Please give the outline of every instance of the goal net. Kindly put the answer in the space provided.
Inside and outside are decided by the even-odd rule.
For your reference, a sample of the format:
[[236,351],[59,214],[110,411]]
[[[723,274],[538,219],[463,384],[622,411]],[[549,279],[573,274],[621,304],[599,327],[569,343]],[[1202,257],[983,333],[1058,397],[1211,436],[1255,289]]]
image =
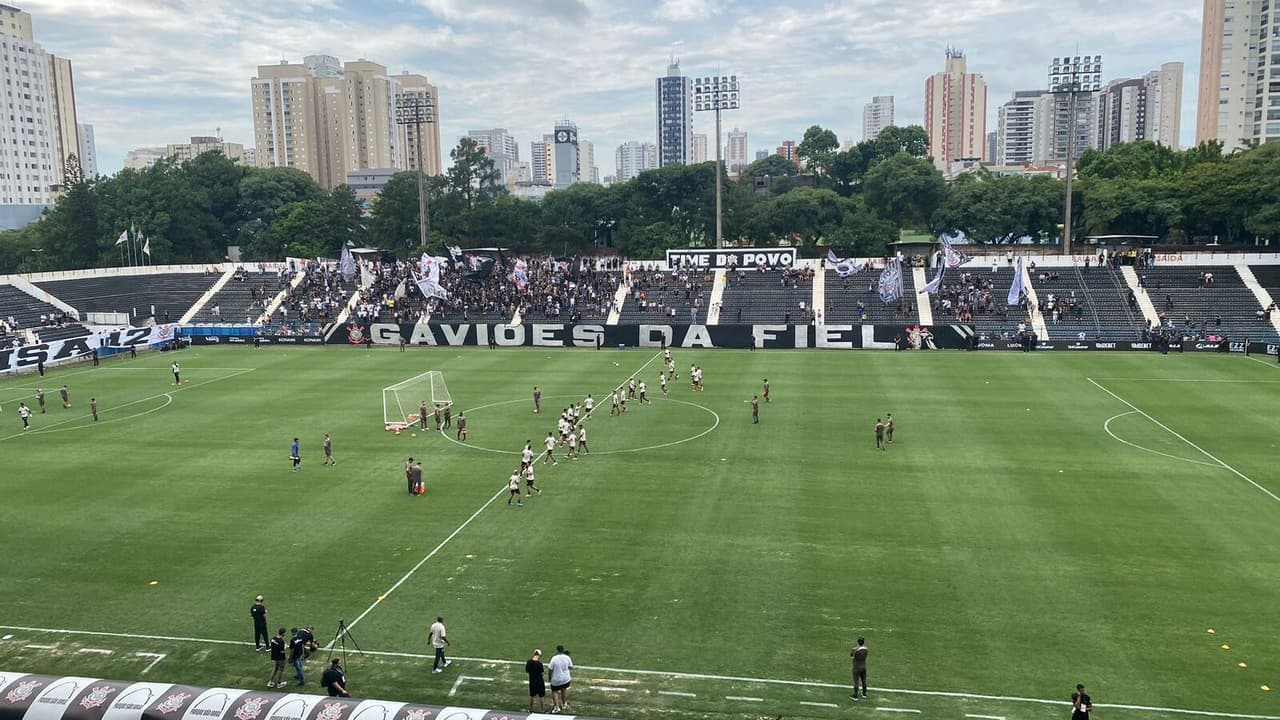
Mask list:
[[382,389],[385,429],[389,431],[400,431],[419,421],[420,408],[424,402],[430,415],[436,406],[452,405],[452,401],[441,371],[431,370]]

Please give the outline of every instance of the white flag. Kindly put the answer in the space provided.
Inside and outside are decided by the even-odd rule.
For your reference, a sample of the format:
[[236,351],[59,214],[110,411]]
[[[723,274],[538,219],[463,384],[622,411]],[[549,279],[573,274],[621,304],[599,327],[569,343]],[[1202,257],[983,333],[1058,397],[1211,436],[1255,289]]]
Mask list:
[[436,281],[426,277],[421,277],[415,276],[415,282],[424,297],[434,297],[444,299],[449,298],[449,292],[438,283],[438,266],[437,264],[436,273]]
[[942,282],[946,267],[945,265],[939,265],[938,270],[933,280],[928,283],[918,294],[923,294],[927,293],[932,295],[937,293],[942,286]]
[[529,281],[527,271],[527,261],[520,259],[515,262],[512,277],[518,287],[522,292],[527,286]]
[[1020,298],[1025,290],[1025,286],[1023,278],[1023,258],[1019,257],[1017,261],[1012,284],[1007,299],[1007,304],[1010,306],[1018,305]]
[[955,250],[946,236],[942,235],[940,238],[945,259],[945,265],[948,267],[957,267],[969,262],[972,258],[968,255]]
[[150,249],[149,238],[145,238],[145,241],[142,250],[143,253],[150,257],[151,253]]
[[830,248],[829,251],[827,261],[832,264],[832,267],[840,278],[846,278],[862,271],[865,267],[865,263],[858,264],[851,258],[839,259]]
[[128,241],[128,230],[124,230],[120,235],[114,246],[118,246],[124,244]]
[[887,263],[877,282],[877,290],[880,297],[886,305],[902,298],[903,292],[903,281],[901,261],[895,257]]
[[344,246],[342,252],[339,265],[340,272],[345,282],[350,282],[356,274],[356,267],[354,259],[349,248]]

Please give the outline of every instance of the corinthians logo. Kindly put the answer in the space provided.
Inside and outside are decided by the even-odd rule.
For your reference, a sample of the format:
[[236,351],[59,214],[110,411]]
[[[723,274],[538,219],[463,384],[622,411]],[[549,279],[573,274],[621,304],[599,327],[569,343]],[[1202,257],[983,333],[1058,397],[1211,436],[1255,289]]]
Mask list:
[[116,692],[116,689],[109,686],[97,686],[92,689],[89,695],[80,700],[79,704],[86,709],[93,709],[98,707],[105,703],[112,694]]
[[241,706],[235,711],[234,715],[237,720],[256,720],[262,712],[264,706],[268,703],[268,699],[263,697],[248,697],[243,700]]
[[28,699],[36,689],[42,686],[43,682],[35,680],[28,680],[19,684],[5,695],[5,699],[11,703],[19,703]]
[[167,714],[179,711],[185,702],[193,696],[189,693],[178,693],[167,696],[161,703],[156,706],[156,710],[162,714]]
[[338,720],[343,716],[344,712],[349,706],[346,704],[337,702],[331,703],[324,703],[321,711],[316,716],[316,720]]
[[365,340],[365,334],[363,328],[357,324],[353,323],[348,326],[348,341],[350,344],[357,345],[363,344]]

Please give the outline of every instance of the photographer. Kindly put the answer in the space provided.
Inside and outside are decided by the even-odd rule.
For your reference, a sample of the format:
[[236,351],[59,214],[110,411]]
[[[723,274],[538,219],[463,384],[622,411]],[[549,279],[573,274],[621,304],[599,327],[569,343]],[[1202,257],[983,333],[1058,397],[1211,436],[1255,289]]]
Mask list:
[[345,687],[345,674],[342,668],[340,658],[332,658],[330,667],[323,672],[321,680],[321,685],[327,689],[330,697],[350,697]]

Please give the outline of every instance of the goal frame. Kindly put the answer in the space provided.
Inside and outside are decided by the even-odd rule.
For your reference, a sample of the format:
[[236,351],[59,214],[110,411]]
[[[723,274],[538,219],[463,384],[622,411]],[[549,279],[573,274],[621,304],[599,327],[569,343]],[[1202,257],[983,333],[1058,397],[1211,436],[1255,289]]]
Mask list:
[[[452,399],[444,382],[443,371],[439,370],[428,370],[391,385],[382,388],[382,400],[384,415],[384,430],[400,432],[421,419],[417,413],[417,407],[405,408],[397,395],[397,389],[419,382],[425,378],[429,380],[432,375],[438,375],[440,384],[444,389],[446,398],[438,398],[435,393],[435,382],[430,383],[429,401],[433,406],[439,403],[452,404]],[[393,402],[398,411],[398,416],[402,420],[393,420],[390,411],[389,394],[394,398]]]

